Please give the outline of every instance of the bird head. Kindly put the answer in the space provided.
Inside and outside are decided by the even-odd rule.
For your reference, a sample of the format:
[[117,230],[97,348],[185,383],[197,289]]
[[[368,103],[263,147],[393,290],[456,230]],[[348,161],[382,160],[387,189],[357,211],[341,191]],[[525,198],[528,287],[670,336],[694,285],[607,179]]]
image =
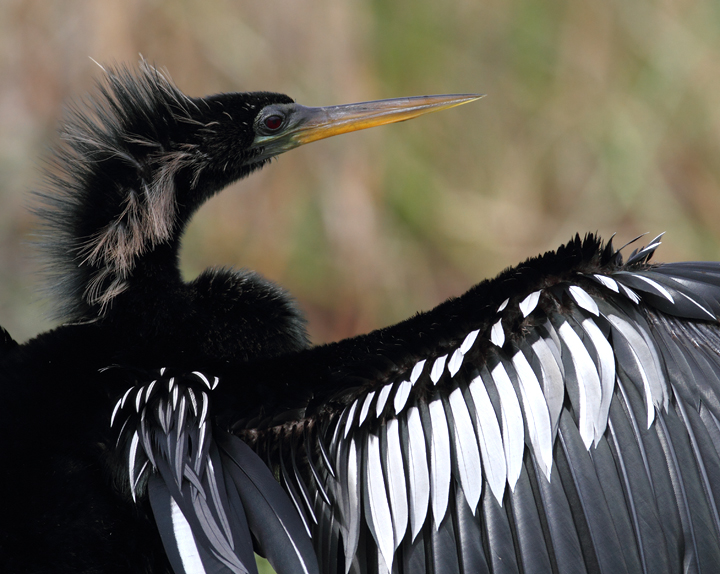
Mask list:
[[[122,68],[108,71],[105,80],[99,84],[99,95],[86,104],[73,108],[63,130],[65,144],[57,151],[51,189],[43,194],[45,206],[37,210],[45,222],[49,239],[46,246],[55,276],[65,281],[55,290],[65,302],[60,315],[81,318],[102,315],[114,298],[131,286],[131,280],[141,278],[137,270],[142,263],[144,274],[178,278],[177,255],[181,235],[192,214],[204,201],[234,181],[243,178],[283,152],[323,138],[380,125],[407,120],[423,114],[460,105],[481,97],[476,95],[452,95],[403,98],[327,107],[306,107],[281,94],[266,92],[228,93],[196,98],[187,97],[160,71],[142,61],[140,74]],[[160,265],[174,268],[159,270],[151,267]]]
[[198,125],[187,149],[194,148],[196,156],[188,160],[196,171],[194,177],[187,179],[198,192],[195,197],[202,202],[208,192],[215,193],[234,180],[244,177],[278,155],[305,144],[341,134],[386,124],[408,120],[427,113],[451,108],[474,100],[481,96],[471,94],[423,96],[391,99],[324,107],[309,107],[296,103],[286,95],[266,92],[220,94],[194,100],[196,107],[191,112]]

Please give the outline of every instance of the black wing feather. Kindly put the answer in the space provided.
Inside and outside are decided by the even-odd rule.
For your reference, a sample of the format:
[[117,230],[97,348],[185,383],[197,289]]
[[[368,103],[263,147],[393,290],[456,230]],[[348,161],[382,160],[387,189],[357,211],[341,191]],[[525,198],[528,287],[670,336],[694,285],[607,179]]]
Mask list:
[[312,565],[315,559],[312,547],[308,538],[295,534],[303,531],[299,518],[286,496],[267,467],[247,445],[232,435],[223,432],[222,438],[217,440],[223,455],[223,467],[231,477],[247,517],[249,528],[258,544],[256,550],[269,561],[278,572],[317,572],[317,568]]
[[643,455],[637,443],[637,436],[633,431],[631,426],[616,394],[611,407],[608,440],[608,445],[614,459],[632,523],[634,538],[637,544],[640,559],[644,572],[672,572],[674,565],[678,563],[672,548],[668,548],[663,531],[654,526],[661,523],[656,500],[648,471],[643,459]]
[[426,565],[426,549],[424,537],[424,529],[421,529],[414,540],[409,537],[405,537],[402,543],[402,553],[401,557],[402,571],[405,573],[420,572],[426,573],[431,572]]
[[585,574],[587,570],[570,506],[558,469],[558,465],[553,465],[550,481],[543,480],[538,475],[537,469],[528,470],[528,475],[532,482],[534,490],[537,492],[536,501],[539,507],[539,518],[545,521],[550,541],[548,545],[549,555],[552,565],[552,571]]
[[455,510],[452,515],[454,519],[454,528],[456,535],[460,567],[462,574],[491,574],[487,561],[485,550],[483,546],[483,534],[479,514],[474,513],[462,496],[453,496]]
[[507,497],[503,508],[487,488],[483,493],[482,506],[482,518],[486,535],[488,554],[488,561],[493,572],[499,574],[511,574],[520,572],[511,525],[505,508],[509,503],[509,493]]
[[[643,537],[638,536],[639,532],[636,526],[639,519],[636,497],[632,497],[634,503],[630,504],[615,462],[606,440],[602,440],[591,452],[592,461],[606,502],[615,527],[628,568],[630,572],[659,572],[649,568],[646,556],[646,542]],[[628,545],[627,541],[635,541]]]
[[597,562],[599,572],[638,572],[637,568],[631,569],[626,562],[622,544],[617,532],[613,516],[605,498],[599,478],[596,474],[591,457],[585,448],[575,423],[569,413],[565,411],[561,418],[558,439],[562,456],[558,456],[561,479],[566,490],[574,495],[571,503],[576,520],[576,524],[582,520],[582,532],[586,536],[580,536],[587,562]]
[[[462,572],[456,546],[456,537],[452,514],[448,511],[437,529],[431,522],[426,525],[426,531],[428,535],[431,559],[431,571],[438,574],[444,573],[451,574],[461,574]],[[453,492],[450,492],[449,504],[452,504],[452,499],[455,497]]]
[[526,468],[523,468],[514,490],[510,493],[508,511],[511,515],[512,522],[516,536],[515,542],[523,572],[529,574],[536,574],[550,571],[551,564],[547,546],[546,533],[540,520],[536,503]]
[[688,408],[683,403],[681,399],[676,402],[678,413],[688,434],[695,462],[697,466],[706,496],[708,509],[711,515],[715,531],[720,534],[720,520],[717,503],[720,499],[720,459],[717,451],[718,445],[712,443],[711,438],[697,411]]

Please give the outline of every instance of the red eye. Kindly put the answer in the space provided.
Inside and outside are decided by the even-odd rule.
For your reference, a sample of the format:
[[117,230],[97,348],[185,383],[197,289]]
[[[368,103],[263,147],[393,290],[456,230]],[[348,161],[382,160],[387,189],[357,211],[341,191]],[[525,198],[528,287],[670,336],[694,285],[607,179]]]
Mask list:
[[267,129],[272,130],[276,130],[280,128],[283,122],[283,118],[278,115],[271,115],[264,119],[264,124]]

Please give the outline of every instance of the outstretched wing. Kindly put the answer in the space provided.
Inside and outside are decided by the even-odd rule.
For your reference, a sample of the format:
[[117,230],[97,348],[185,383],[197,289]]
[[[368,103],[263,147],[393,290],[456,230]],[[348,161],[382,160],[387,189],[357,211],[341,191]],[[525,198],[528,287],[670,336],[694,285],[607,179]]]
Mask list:
[[[720,263],[689,263],[652,266],[646,263],[659,244],[658,238],[622,263],[619,253],[589,237],[513,269],[430,312],[389,329],[244,371],[245,390],[252,380],[270,396],[264,412],[246,412],[236,403],[233,430],[265,459],[290,496],[312,538],[322,572],[466,572],[605,572],[609,573],[714,572],[720,563],[720,328]],[[316,389],[298,415],[296,399],[282,399],[281,388],[293,397],[293,386]],[[290,414],[282,419],[283,400]]]

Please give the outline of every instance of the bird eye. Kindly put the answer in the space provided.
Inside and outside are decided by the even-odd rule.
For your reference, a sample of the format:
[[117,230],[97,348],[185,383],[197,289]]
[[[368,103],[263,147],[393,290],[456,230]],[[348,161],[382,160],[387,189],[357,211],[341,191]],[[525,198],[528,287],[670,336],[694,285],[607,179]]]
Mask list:
[[274,131],[280,128],[283,122],[282,116],[278,115],[271,115],[263,120],[264,126],[268,129]]

